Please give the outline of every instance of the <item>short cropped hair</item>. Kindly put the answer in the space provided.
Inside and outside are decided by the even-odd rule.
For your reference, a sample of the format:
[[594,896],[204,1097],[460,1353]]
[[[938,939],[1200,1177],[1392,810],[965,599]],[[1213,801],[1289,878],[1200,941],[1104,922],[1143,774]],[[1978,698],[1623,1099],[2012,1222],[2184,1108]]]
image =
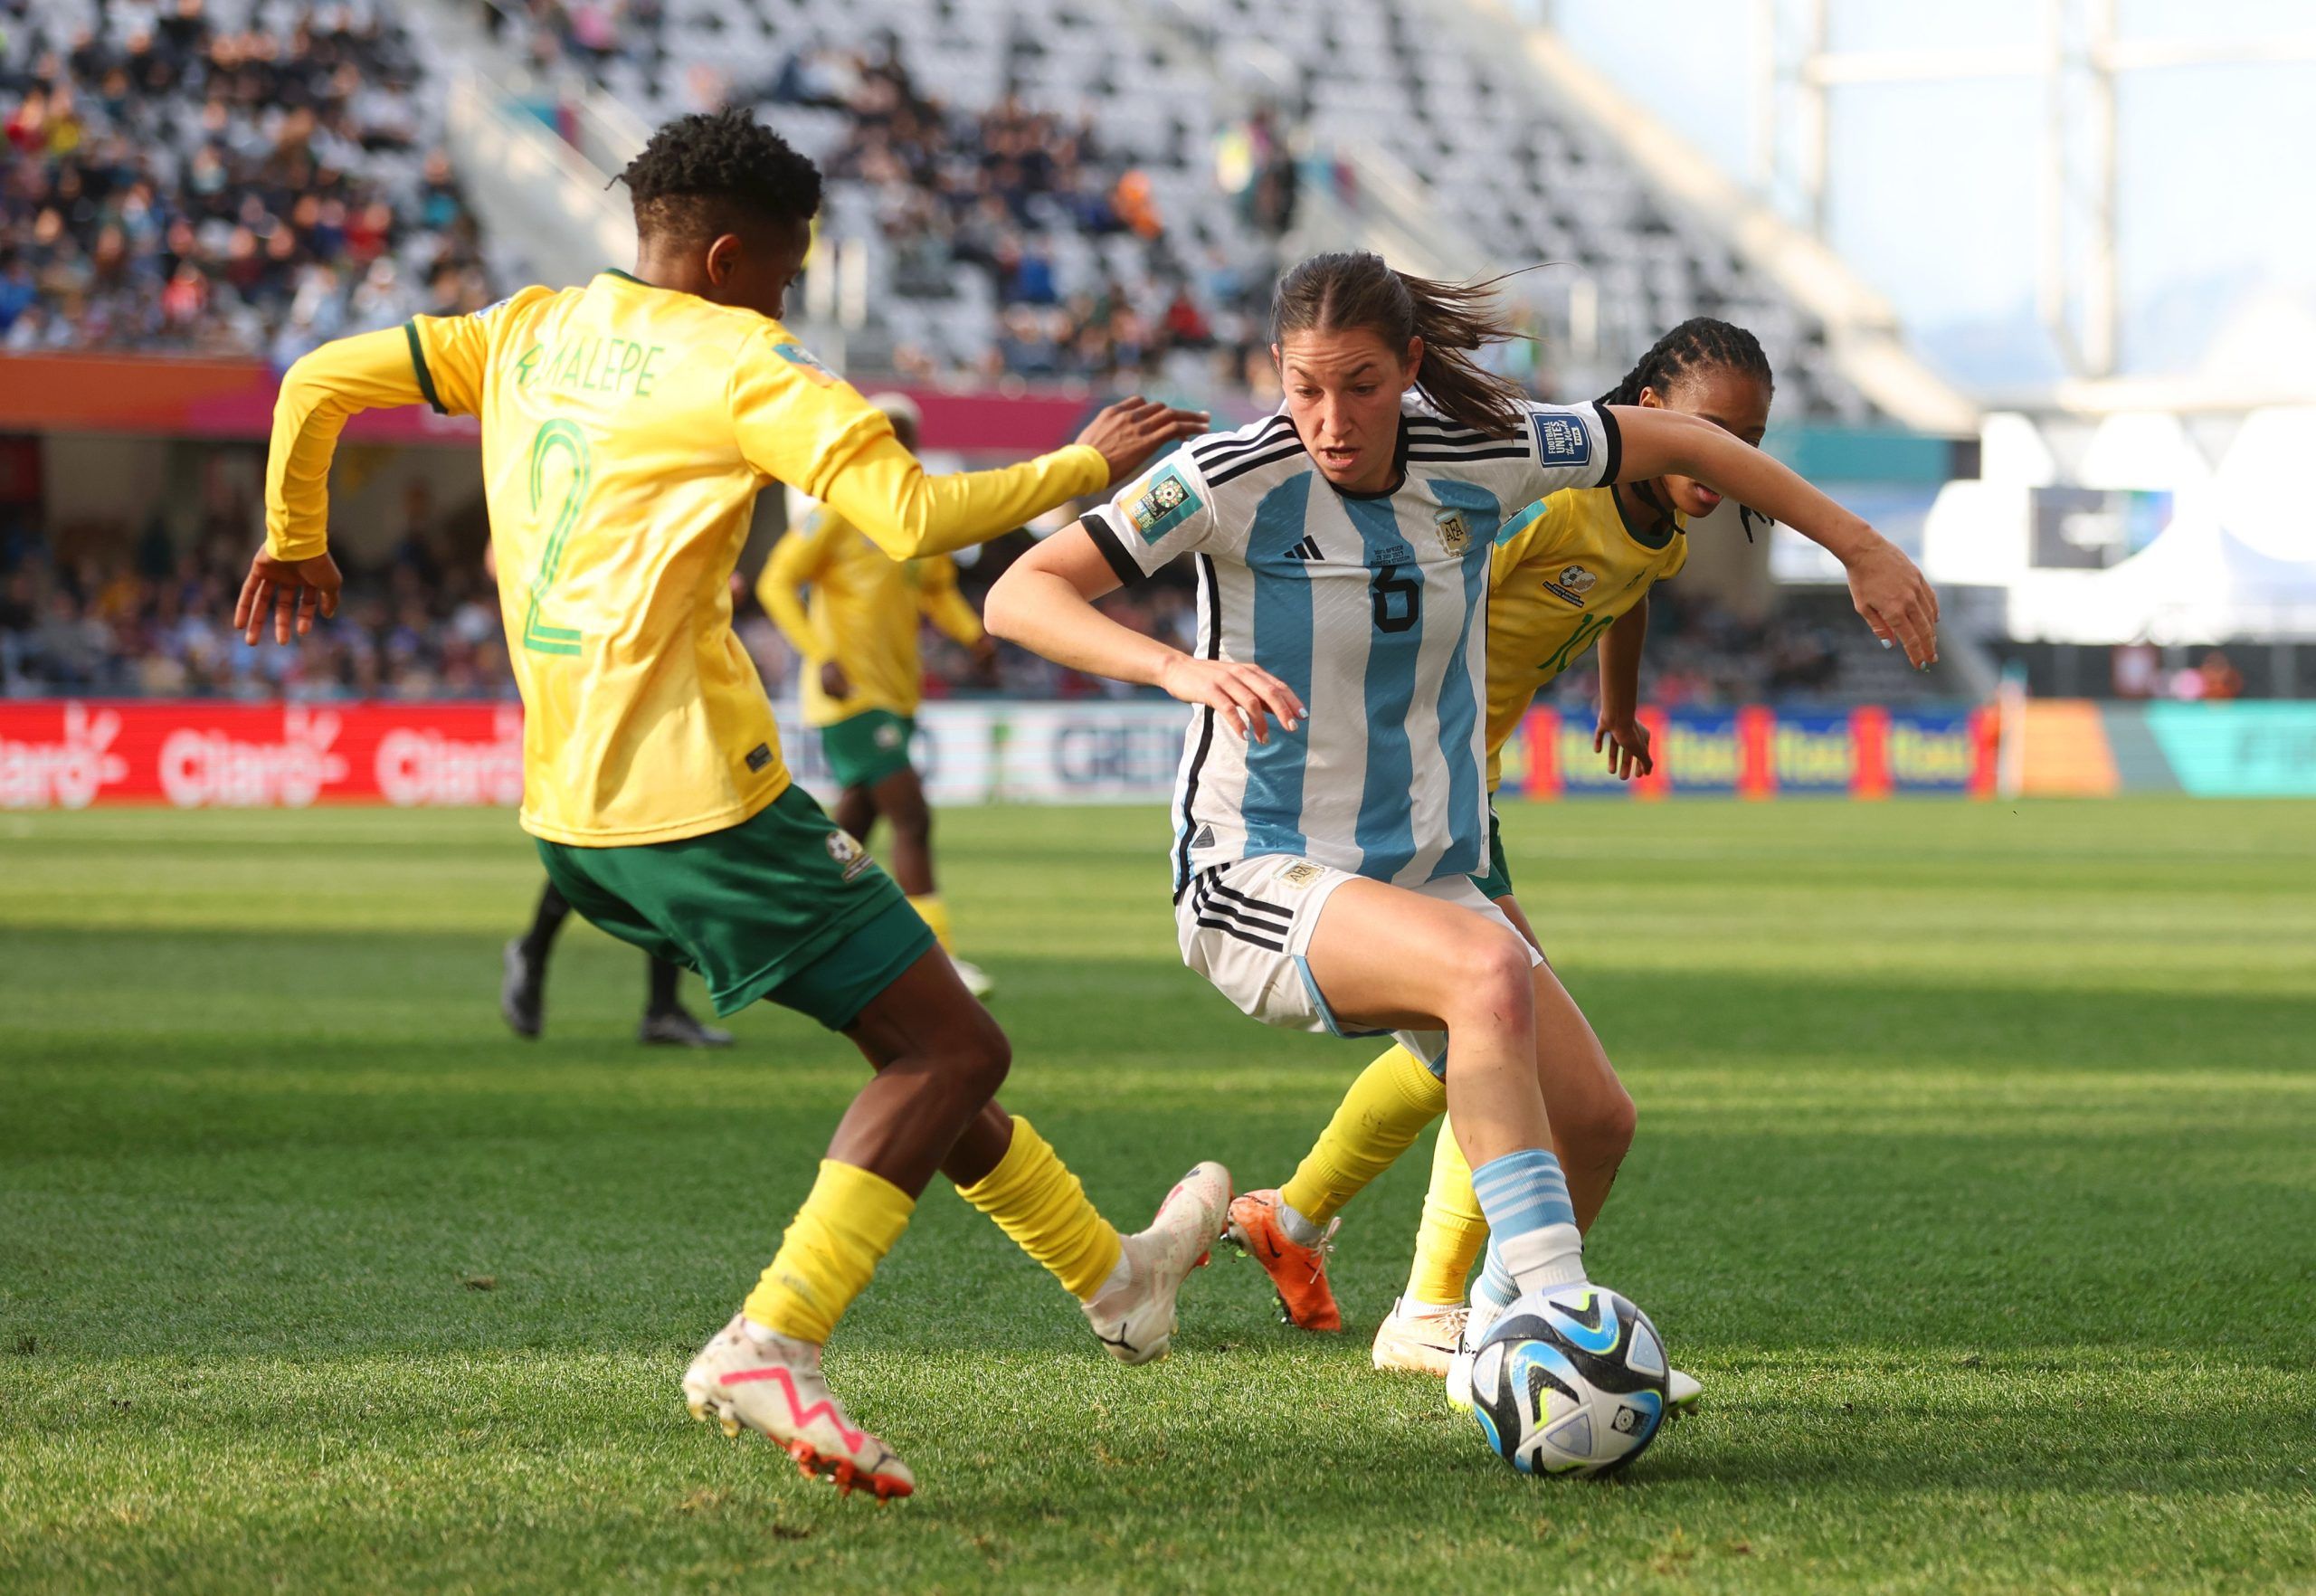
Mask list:
[[631,192],[639,234],[703,240],[750,221],[807,225],[818,213],[822,198],[822,176],[815,165],[743,108],[688,116],[663,124],[620,176]]

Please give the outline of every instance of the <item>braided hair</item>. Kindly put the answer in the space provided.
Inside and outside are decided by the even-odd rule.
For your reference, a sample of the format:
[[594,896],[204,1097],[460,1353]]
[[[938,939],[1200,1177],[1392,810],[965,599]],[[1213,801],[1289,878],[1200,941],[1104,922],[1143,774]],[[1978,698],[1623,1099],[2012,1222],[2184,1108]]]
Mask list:
[[[1774,393],[1773,371],[1756,337],[1746,329],[1715,318],[1698,317],[1685,320],[1664,335],[1615,387],[1599,397],[1599,404],[1639,405],[1643,390],[1654,390],[1661,399],[1667,397],[1671,386],[1685,377],[1717,369],[1759,379],[1765,390]],[[1751,542],[1753,522],[1772,525],[1769,518],[1739,505],[1740,523]]]

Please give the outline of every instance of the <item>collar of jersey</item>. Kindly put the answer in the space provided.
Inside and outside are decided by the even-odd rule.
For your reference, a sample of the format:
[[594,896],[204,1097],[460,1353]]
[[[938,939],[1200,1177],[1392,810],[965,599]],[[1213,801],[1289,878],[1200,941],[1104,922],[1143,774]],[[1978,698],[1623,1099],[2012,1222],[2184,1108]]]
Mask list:
[[1616,509],[1619,522],[1628,537],[1640,547],[1653,553],[1661,553],[1671,546],[1672,540],[1685,530],[1685,518],[1676,510],[1672,513],[1672,526],[1662,536],[1654,537],[1645,529],[1635,527],[1626,509],[1622,496],[1617,492],[1615,485],[1610,483],[1606,489]]
[[632,285],[650,289],[658,286],[647,282],[622,269],[606,267],[598,274],[612,276]]
[[1317,473],[1339,497],[1358,500],[1372,500],[1390,499],[1406,486],[1410,433],[1407,415],[1402,413],[1395,445],[1392,484],[1384,489],[1362,492],[1341,489],[1325,477],[1323,471]]

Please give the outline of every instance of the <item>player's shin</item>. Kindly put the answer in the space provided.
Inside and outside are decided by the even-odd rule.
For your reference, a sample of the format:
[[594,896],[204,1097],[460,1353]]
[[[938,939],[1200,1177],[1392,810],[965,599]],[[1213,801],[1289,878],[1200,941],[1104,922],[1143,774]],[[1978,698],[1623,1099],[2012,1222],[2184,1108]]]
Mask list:
[[785,1233],[782,1246],[743,1306],[747,1320],[774,1333],[812,1344],[821,1344],[906,1227],[916,1205],[913,1198],[882,1176],[850,1164],[826,1158],[812,1191]]
[[1404,1300],[1414,1305],[1445,1306],[1464,1301],[1466,1282],[1489,1236],[1488,1226],[1473,1190],[1471,1171],[1456,1139],[1452,1121],[1443,1122],[1435,1144],[1430,1186],[1426,1194]]
[[[1083,1303],[1097,1296],[1118,1267],[1122,1257],[1120,1235],[1087,1198],[1081,1183],[1027,1119],[1007,1116],[992,1104],[968,1132],[967,1141],[1006,1135],[1003,1153],[984,1175],[957,1187],[960,1197],[987,1215],[1031,1258]],[[998,1130],[992,1121],[1004,1122],[1009,1128]],[[960,1173],[953,1155],[951,1174]]]
[[1558,1158],[1549,1151],[1532,1147],[1506,1154],[1476,1166],[1473,1172],[1474,1191],[1491,1228],[1485,1268],[1473,1297],[1500,1308],[1527,1290],[1583,1281],[1581,1240]]
[[1446,1088],[1423,1061],[1404,1047],[1396,1045],[1365,1068],[1338,1105],[1329,1123],[1279,1194],[1291,1234],[1296,1220],[1306,1222],[1313,1233],[1295,1239],[1308,1246],[1336,1212],[1410,1147],[1425,1128],[1447,1108]]

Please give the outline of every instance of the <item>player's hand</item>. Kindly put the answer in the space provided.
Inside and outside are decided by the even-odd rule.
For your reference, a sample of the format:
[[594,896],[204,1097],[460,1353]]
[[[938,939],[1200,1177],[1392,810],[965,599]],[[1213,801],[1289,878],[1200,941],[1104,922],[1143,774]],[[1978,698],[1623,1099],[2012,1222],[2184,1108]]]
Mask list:
[[841,699],[849,698],[853,690],[848,675],[840,664],[833,660],[824,663],[820,670],[820,681],[823,692],[831,698]]
[[1206,660],[1176,652],[1162,670],[1157,686],[1182,702],[1214,708],[1241,737],[1267,744],[1269,717],[1276,717],[1284,730],[1294,731],[1305,708],[1286,684],[1259,667],[1224,660]]
[[1885,646],[1894,641],[1903,646],[1911,663],[1920,670],[1937,660],[1936,631],[1940,607],[1934,592],[1915,564],[1887,539],[1878,539],[1876,545],[1847,565],[1847,579],[1855,608]]
[[1594,744],[1596,753],[1606,753],[1608,772],[1626,781],[1653,774],[1650,732],[1632,716],[1611,716],[1603,712],[1599,719]]
[[1115,403],[1101,411],[1074,442],[1101,451],[1109,468],[1109,486],[1115,487],[1129,478],[1160,449],[1172,442],[1202,434],[1211,423],[1209,413],[1172,408],[1163,403],[1136,396]]
[[266,612],[272,611],[276,642],[285,644],[309,632],[316,616],[333,617],[337,610],[343,578],[332,557],[327,553],[299,561],[275,560],[261,547],[253,558],[235,608],[233,626],[243,633],[246,643],[253,647],[259,642]]

